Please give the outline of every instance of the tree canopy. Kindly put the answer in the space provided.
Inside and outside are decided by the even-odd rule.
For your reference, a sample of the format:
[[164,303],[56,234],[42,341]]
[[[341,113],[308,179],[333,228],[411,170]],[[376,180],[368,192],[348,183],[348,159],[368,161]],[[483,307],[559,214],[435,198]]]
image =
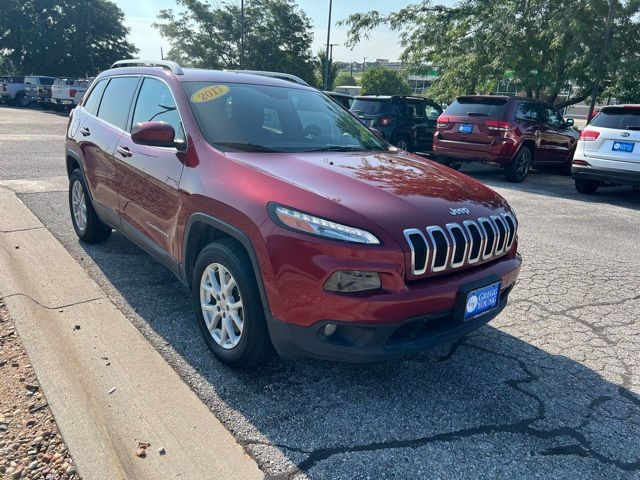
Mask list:
[[407,95],[411,94],[411,89],[407,81],[401,73],[384,67],[371,67],[363,75],[361,80],[362,94],[369,95]]
[[23,75],[34,74],[60,76],[89,76],[109,67],[114,61],[124,58],[129,58],[137,52],[136,48],[125,39],[130,30],[123,25],[124,13],[115,3],[109,0],[1,0],[0,5],[0,63],[4,72]]
[[400,33],[403,50],[402,59],[413,73],[424,73],[435,65],[440,68],[440,77],[427,93],[440,100],[449,100],[457,95],[494,92],[497,85],[508,77],[513,79],[527,95],[555,102],[570,82],[577,90],[567,104],[580,102],[589,96],[595,72],[602,67],[605,77],[600,93],[606,92],[637,91],[640,78],[631,71],[637,68],[640,53],[640,0],[617,0],[610,41],[601,67],[600,54],[608,10],[608,0],[460,0],[452,6],[435,5],[428,0],[424,0],[385,16],[376,11],[351,15],[343,23],[349,27],[348,42],[351,46],[368,37],[376,26],[386,25]]
[[[154,25],[171,44],[167,57],[185,65],[218,69],[240,69],[241,17],[239,2],[214,4],[201,0],[177,0],[180,11],[169,9],[161,10],[157,21]],[[311,52],[312,36],[310,18],[298,8],[294,0],[246,0],[244,20],[245,41],[243,69],[277,71],[296,75],[313,84],[315,79]]]

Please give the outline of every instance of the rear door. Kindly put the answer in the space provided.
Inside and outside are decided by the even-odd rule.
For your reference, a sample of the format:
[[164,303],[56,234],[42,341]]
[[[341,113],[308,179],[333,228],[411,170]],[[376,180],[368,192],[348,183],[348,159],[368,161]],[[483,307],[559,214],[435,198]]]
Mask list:
[[502,121],[506,112],[508,102],[506,98],[479,96],[464,96],[457,99],[448,107],[442,115],[440,123],[447,125],[443,128],[439,128],[439,139],[451,142],[455,142],[472,146],[487,146],[493,142],[495,137],[501,133],[493,127],[491,122]]
[[74,137],[83,151],[85,162],[85,173],[94,201],[99,203],[98,208],[105,207],[100,213],[104,216],[114,217],[119,210],[118,195],[116,179],[116,160],[114,156],[118,141],[125,133],[126,126],[132,99],[139,80],[139,76],[122,76],[100,81],[93,90],[84,107],[85,114]]
[[412,139],[417,150],[424,150],[431,149],[432,140],[435,126],[435,122],[430,126],[426,114],[426,102],[421,99],[406,99],[405,104],[405,109],[406,115],[404,120],[406,127],[411,133]]
[[[183,169],[183,153],[176,148],[148,146],[134,144],[128,132],[119,139],[116,156],[117,161],[120,207],[123,229],[133,228],[137,231],[129,231],[130,235],[156,256],[165,257],[167,253],[175,258],[179,258],[179,252],[173,250],[180,243],[174,241],[179,210],[179,184]],[[172,125],[176,133],[176,140],[184,142],[185,136],[180,115],[174,98],[168,85],[156,78],[144,77],[133,110],[129,130],[138,123],[153,121],[162,121]]]
[[640,106],[615,106],[611,107],[604,107],[587,127],[590,131],[592,126],[600,133],[594,141],[583,141],[585,156],[599,159],[615,161],[619,163],[619,168],[640,171]]
[[544,111],[545,119],[543,126],[540,131],[540,136],[538,148],[541,155],[536,155],[536,160],[546,162],[561,163],[565,162],[575,147],[578,135],[572,128],[567,126],[563,118],[553,106],[542,103]]

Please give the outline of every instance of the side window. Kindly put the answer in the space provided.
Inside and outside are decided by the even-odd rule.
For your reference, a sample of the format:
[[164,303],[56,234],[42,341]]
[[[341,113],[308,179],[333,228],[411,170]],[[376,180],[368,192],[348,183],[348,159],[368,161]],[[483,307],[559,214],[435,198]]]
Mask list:
[[421,118],[425,116],[425,104],[422,102],[407,102],[406,107],[407,115],[412,118]]
[[150,78],[145,78],[139,93],[134,112],[132,125],[143,122],[154,121],[161,121],[170,124],[175,130],[177,141],[184,141],[184,134],[176,104],[169,88],[162,81]]
[[91,92],[89,96],[85,100],[83,106],[86,111],[92,115],[96,115],[98,108],[106,86],[107,86],[108,80],[104,79],[97,83],[95,87]]
[[540,121],[539,109],[537,104],[529,102],[524,102],[519,104],[516,114],[516,119],[518,120],[530,122],[536,122]]
[[547,124],[551,126],[559,128],[563,126],[564,122],[562,118],[554,108],[548,106],[545,107],[545,111],[547,119]]
[[437,119],[440,115],[442,113],[442,109],[436,106],[430,104],[426,104],[426,115],[427,119],[432,120],[437,120]]
[[110,80],[103,95],[99,108],[97,116],[114,126],[126,131],[127,119],[131,103],[139,78],[137,77],[115,77]]

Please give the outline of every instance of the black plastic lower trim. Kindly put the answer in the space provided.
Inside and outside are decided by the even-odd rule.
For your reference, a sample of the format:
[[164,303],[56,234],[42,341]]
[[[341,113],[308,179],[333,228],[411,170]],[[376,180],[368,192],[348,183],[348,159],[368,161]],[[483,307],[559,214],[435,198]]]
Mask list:
[[[269,329],[273,345],[280,356],[287,358],[311,357],[320,359],[350,362],[364,362],[379,361],[402,356],[452,341],[473,331],[486,324],[494,318],[505,308],[512,284],[501,292],[499,303],[497,307],[476,319],[468,322],[458,322],[453,311],[445,312],[409,319],[401,323],[391,324],[351,323],[324,320],[308,327],[294,325],[269,317]],[[337,330],[330,336],[326,336],[324,331],[327,324],[337,324]],[[404,331],[401,336],[396,333]]]
[[572,165],[572,175],[574,179],[578,179],[593,180],[608,183],[635,186],[640,186],[640,172],[618,169],[596,168],[588,166]]

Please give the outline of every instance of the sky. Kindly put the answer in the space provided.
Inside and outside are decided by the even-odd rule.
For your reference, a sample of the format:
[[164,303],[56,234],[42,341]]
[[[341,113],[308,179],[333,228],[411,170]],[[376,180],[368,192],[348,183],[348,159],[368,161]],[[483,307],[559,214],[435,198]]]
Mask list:
[[[334,46],[333,53],[334,59],[347,62],[354,61],[362,62],[364,57],[370,59],[385,58],[393,61],[399,58],[401,51],[398,32],[393,32],[385,28],[379,28],[373,31],[370,39],[362,41],[352,50],[344,46],[346,39],[346,28],[336,26],[337,22],[346,18],[352,13],[376,10],[385,13],[398,10],[412,3],[417,3],[417,0],[333,0],[331,43],[340,45]],[[114,0],[125,13],[125,23],[131,30],[129,39],[140,51],[139,58],[159,58],[161,45],[166,53],[169,48],[169,43],[159,35],[158,31],[151,27],[160,9],[176,7],[175,0]],[[325,48],[327,32],[329,0],[297,0],[298,5],[312,20],[314,37],[313,48],[314,52]],[[230,3],[235,1],[239,4],[241,0],[225,0]]]

